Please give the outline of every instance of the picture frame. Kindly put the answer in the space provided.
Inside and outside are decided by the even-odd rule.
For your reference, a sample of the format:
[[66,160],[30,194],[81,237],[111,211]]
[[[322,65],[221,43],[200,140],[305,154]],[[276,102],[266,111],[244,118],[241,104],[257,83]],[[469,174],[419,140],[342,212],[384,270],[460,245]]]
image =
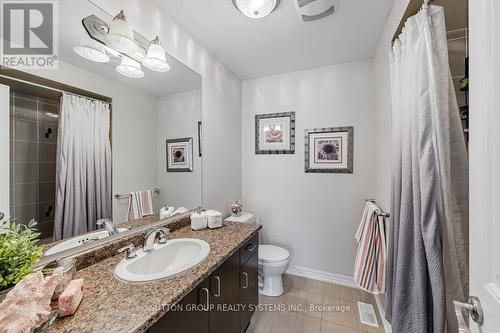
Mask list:
[[193,172],[193,137],[188,138],[168,139],[166,141],[166,160],[167,172]]
[[255,154],[295,154],[295,112],[284,112],[282,113],[260,114],[255,116]]
[[305,173],[353,173],[353,159],[354,137],[354,127],[351,126],[347,127],[337,127],[323,128],[305,129]]

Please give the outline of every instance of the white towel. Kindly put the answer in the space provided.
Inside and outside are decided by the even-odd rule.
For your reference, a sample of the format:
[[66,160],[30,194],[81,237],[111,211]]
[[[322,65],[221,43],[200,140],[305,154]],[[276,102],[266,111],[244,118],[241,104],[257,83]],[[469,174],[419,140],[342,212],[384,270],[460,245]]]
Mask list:
[[359,244],[355,264],[354,276],[356,285],[360,288],[374,294],[385,293],[386,251],[386,236],[384,218],[380,216],[381,212],[379,208],[372,202],[367,202],[363,214],[362,218],[355,237]]
[[151,189],[146,191],[135,191],[130,193],[128,212],[128,220],[130,221],[139,219],[143,217],[150,216],[155,214],[155,204],[154,193]]

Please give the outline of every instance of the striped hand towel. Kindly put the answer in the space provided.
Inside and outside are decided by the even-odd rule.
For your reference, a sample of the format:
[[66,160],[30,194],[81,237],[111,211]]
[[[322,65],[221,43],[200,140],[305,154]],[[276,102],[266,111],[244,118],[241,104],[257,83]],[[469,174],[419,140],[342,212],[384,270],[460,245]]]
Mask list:
[[375,204],[367,201],[361,221],[355,236],[358,243],[358,249],[355,263],[354,276],[355,282],[358,287],[373,294],[385,293],[386,256],[386,236],[384,218],[379,215],[381,212]]
[[128,210],[128,220],[130,221],[139,219],[143,217],[149,216],[155,214],[155,205],[154,192],[150,190],[145,191],[135,191],[130,193],[129,203]]

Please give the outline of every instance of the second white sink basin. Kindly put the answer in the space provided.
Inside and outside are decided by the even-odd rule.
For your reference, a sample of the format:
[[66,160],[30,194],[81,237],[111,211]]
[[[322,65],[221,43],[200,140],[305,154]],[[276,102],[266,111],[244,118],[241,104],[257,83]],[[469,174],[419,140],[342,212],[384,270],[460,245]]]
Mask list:
[[[99,240],[110,236],[107,230],[99,230],[85,234],[62,241],[47,250],[44,254],[46,256],[61,252],[70,249],[87,244],[91,242]],[[119,233],[129,230],[126,228],[119,228],[118,231]]]
[[210,245],[205,241],[197,239],[176,239],[168,240],[166,244],[155,244],[153,248],[150,252],[144,252],[142,249],[137,251],[137,257],[130,259],[123,259],[117,266],[115,270],[115,274],[118,279],[128,282],[142,282],[158,280],[173,276],[183,272],[195,266],[204,260],[208,255],[210,251]]

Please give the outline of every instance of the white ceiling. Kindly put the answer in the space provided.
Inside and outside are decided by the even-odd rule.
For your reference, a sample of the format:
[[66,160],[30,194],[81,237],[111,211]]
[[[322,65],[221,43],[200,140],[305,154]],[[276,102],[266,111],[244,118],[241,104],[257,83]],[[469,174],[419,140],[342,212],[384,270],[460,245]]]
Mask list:
[[340,0],[337,13],[314,22],[303,22],[299,20],[294,0],[282,0],[275,11],[263,19],[249,19],[235,9],[231,0],[154,0],[176,19],[208,49],[240,78],[245,79],[312,68],[327,65],[362,60],[372,57],[394,0]]
[[201,79],[199,75],[183,64],[172,57],[168,55],[168,60],[171,67],[170,71],[163,73],[156,72],[143,68],[146,77],[139,79],[134,79],[125,77],[116,72],[115,68],[118,63],[118,59],[114,59],[109,63],[96,63],[83,58],[76,54],[73,50],[74,46],[78,45],[82,37],[86,33],[81,22],[84,17],[94,14],[107,22],[111,21],[112,17],[86,0],[59,1],[60,20],[59,37],[59,54],[60,60],[85,70],[95,73],[108,79],[122,83],[157,96],[162,96],[201,88]]

